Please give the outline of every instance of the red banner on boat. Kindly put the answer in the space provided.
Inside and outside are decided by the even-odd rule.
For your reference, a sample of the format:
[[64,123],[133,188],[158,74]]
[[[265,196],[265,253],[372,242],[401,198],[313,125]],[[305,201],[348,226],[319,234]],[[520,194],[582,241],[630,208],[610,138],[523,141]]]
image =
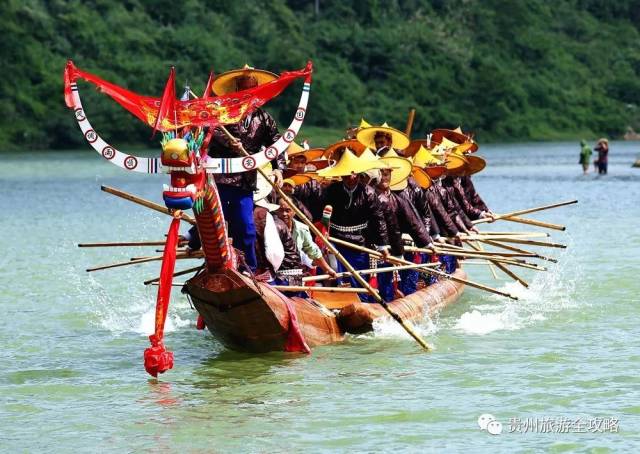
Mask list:
[[143,96],[102,79],[96,75],[80,70],[69,60],[65,68],[64,76],[66,105],[71,108],[73,104],[71,93],[72,89],[71,85],[82,79],[95,85],[99,90],[112,98],[128,111],[152,128],[157,126],[159,131],[168,131],[187,126],[206,127],[236,123],[246,115],[278,95],[290,84],[298,78],[303,78],[310,82],[313,64],[309,61],[304,69],[290,72],[283,72],[278,79],[253,88],[215,97],[210,97],[184,101],[174,99],[175,114],[161,115],[162,98]]
[[175,217],[170,226],[167,236],[164,249],[157,298],[155,320],[155,333],[149,336],[151,346],[144,351],[144,362],[145,370],[151,375],[155,377],[160,373],[163,373],[173,367],[173,353],[166,350],[163,343],[164,328],[167,315],[171,292],[176,256],[176,249],[178,242],[178,234],[180,219]]

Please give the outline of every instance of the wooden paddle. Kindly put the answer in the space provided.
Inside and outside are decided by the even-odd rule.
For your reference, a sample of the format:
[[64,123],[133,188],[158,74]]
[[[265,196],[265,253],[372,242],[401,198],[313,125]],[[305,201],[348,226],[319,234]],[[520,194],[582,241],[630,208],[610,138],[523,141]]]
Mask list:
[[[496,237],[489,240],[507,243],[525,244],[527,245],[547,247],[556,248],[566,249],[568,247],[566,245],[558,243],[546,242],[536,241],[516,238],[510,237]],[[468,239],[462,238],[463,241],[478,240],[484,242],[488,240],[481,238],[476,238]]]
[[282,291],[309,292],[345,293],[368,293],[367,289],[361,288],[339,287],[306,286],[300,286],[278,285],[272,285],[269,287]]
[[[121,190],[103,185],[102,184],[101,189],[103,191],[146,207],[159,212],[173,217],[173,213],[167,208],[158,204],[133,195]],[[181,211],[180,218],[183,220],[193,225],[196,224],[195,220],[190,216]]]
[[495,216],[494,218],[484,218],[472,221],[473,225],[488,222],[492,222],[496,220],[517,216],[530,213],[537,212],[554,208],[568,205],[578,203],[578,200],[572,200],[568,201],[548,205],[538,207],[515,211]]
[[[200,265],[200,266],[195,267],[176,272],[173,275],[173,277],[184,275],[196,271],[203,269],[204,265]],[[148,285],[159,281],[161,277],[157,277],[143,282],[144,285]]]
[[545,222],[540,221],[527,218],[517,217],[513,217],[503,218],[502,220],[530,225],[562,231],[566,230],[566,227],[562,225]]
[[[282,190],[278,185],[274,183],[262,169],[258,167],[257,170],[294,212],[303,223],[307,225],[313,234],[324,242],[330,252],[334,254],[337,260],[350,272],[353,277],[386,311],[393,319],[397,321],[410,336],[423,348],[428,351],[431,350],[429,346],[398,314],[394,312],[375,290],[359,275],[353,267],[327,239],[294,203],[290,199]],[[237,144],[237,148],[245,157],[250,155],[244,148],[241,142],[228,131],[224,126],[220,125],[219,128],[234,144]]]
[[[499,243],[499,242],[491,240],[481,240],[485,243],[492,246],[516,252],[530,252],[530,251]],[[537,258],[554,263],[556,263],[559,261],[557,259],[541,255],[537,253],[534,253]]]
[[[490,262],[506,274],[513,279],[518,282],[526,288],[529,288],[529,284],[502,264],[491,259]],[[469,245],[473,248],[477,250],[479,246],[475,244],[470,242]]]
[[[492,293],[507,297],[517,301],[519,299],[515,296],[492,288],[479,283],[463,279],[429,268],[423,268],[419,269],[428,273],[437,275],[437,276],[457,282]],[[367,253],[372,256],[378,258],[383,258],[379,252],[338,239],[333,237],[329,237],[329,240],[336,243],[352,249]],[[388,262],[406,265],[411,264],[409,261],[390,256],[387,260]]]
[[[117,247],[140,246],[165,246],[165,241],[144,241],[142,242],[115,242],[93,243],[81,243],[76,246],[83,248],[100,247]],[[187,242],[183,241],[178,244],[184,244]]]
[[[404,270],[411,269],[417,269],[428,266],[439,266],[439,263],[435,263],[431,264],[417,264],[397,266],[375,268],[363,270],[356,270],[361,275],[365,275]],[[326,273],[322,275],[310,276],[306,276],[302,278],[302,282],[317,281],[322,281],[334,278]],[[340,273],[336,273],[336,277],[341,277],[348,276],[351,274],[348,272],[342,272]]]
[[[465,258],[482,259],[495,262],[531,269],[538,271],[548,271],[545,267],[519,259],[512,259],[493,256],[489,256],[477,254],[472,251],[460,250],[447,250],[443,251],[435,251],[435,253],[442,254],[451,255],[456,257]],[[434,253],[434,251],[430,249],[426,249],[406,246],[405,250],[412,252],[417,252]]]

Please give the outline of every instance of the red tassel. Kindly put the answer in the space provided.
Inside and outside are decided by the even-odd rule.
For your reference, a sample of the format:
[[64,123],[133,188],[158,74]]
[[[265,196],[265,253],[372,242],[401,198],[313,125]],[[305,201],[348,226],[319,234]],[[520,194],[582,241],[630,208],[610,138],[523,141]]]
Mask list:
[[173,367],[174,357],[173,353],[166,350],[163,344],[154,334],[149,336],[152,346],[144,350],[144,366],[146,371],[156,379],[159,373],[163,373]]
[[417,252],[415,252],[413,256],[413,263],[417,264],[421,264],[422,263],[421,254]]
[[369,285],[374,289],[378,289],[378,283],[377,278],[375,274],[372,274],[369,279]]
[[164,327],[168,310],[176,258],[176,248],[178,240],[178,232],[180,219],[176,217],[173,220],[168,231],[164,249],[163,257],[157,296],[155,320],[155,332],[149,337],[152,346],[144,351],[144,362],[145,370],[151,375],[155,377],[160,373],[165,372],[173,367],[173,353],[166,350],[163,344]]
[[199,314],[197,318],[196,328],[199,330],[204,330],[206,326],[204,318]]

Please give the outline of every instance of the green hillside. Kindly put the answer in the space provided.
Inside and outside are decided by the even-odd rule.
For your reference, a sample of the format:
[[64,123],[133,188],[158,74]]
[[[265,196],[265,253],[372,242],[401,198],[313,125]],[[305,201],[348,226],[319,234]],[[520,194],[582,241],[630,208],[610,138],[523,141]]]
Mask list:
[[[318,0],[319,12],[313,0],[221,1],[122,0],[67,1],[5,0],[0,16],[2,76],[0,80],[0,94],[5,112],[0,119],[0,149],[69,148],[84,146],[72,114],[63,106],[62,73],[66,59],[71,57],[77,66],[140,93],[159,97],[171,64],[176,66],[179,86],[188,82],[197,93],[203,89],[210,68],[218,73],[247,64],[276,72],[302,68],[309,58],[314,61],[315,71],[307,125],[339,130],[364,118],[403,127],[410,107],[416,107],[415,136],[430,128],[459,125],[476,132],[479,141],[508,140],[539,140],[577,137],[620,136],[628,126],[640,127],[640,5],[637,1],[571,0],[514,2],[493,0],[422,0],[390,1]],[[97,131],[115,144],[150,145],[150,131],[113,102],[82,85],[84,104]],[[295,85],[267,107],[284,124],[288,123],[297,102],[300,86]]]

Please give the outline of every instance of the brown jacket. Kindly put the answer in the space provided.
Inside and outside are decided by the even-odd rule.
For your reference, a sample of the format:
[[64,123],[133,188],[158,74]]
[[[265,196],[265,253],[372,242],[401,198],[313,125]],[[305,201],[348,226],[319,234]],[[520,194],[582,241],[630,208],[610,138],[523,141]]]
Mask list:
[[[262,146],[268,147],[280,138],[276,123],[272,116],[262,109],[257,109],[245,117],[241,122],[225,126],[231,135],[240,139],[245,150],[250,154],[258,153]],[[247,172],[231,174],[215,174],[215,180],[217,184],[239,187],[251,191],[256,190],[257,171],[253,170]],[[220,129],[216,129],[209,146],[208,155],[215,158],[232,158],[240,156],[230,145],[230,140]],[[283,170],[286,166],[283,153],[271,163],[273,168]]]

